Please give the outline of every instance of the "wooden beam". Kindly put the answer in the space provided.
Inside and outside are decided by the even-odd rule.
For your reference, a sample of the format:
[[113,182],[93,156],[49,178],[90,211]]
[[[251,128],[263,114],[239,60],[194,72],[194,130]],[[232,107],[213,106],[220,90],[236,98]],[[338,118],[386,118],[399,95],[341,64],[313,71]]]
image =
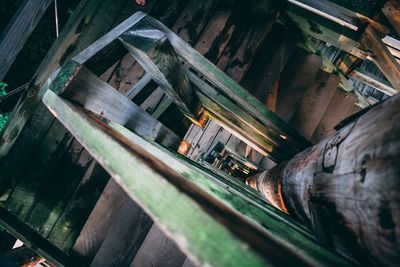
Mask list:
[[400,66],[394,57],[390,52],[385,44],[383,43],[381,38],[373,26],[369,25],[366,28],[361,38],[361,42],[365,49],[368,49],[372,54],[371,56],[375,63],[381,71],[393,86],[395,90],[400,91]]
[[141,65],[146,70],[165,92],[181,110],[181,111],[196,124],[199,116],[200,106],[198,99],[190,85],[189,79],[185,74],[181,63],[174,49],[169,42],[166,34],[159,30],[155,29],[142,21],[118,37],[134,57]]
[[122,95],[108,84],[95,75],[83,66],[72,61],[61,68],[58,74],[54,79],[49,86],[52,90],[63,97],[80,105],[86,109],[100,116],[125,126],[131,130],[144,137],[149,138],[167,147],[175,149],[179,146],[180,138],[175,134],[135,104],[128,98]]
[[[39,113],[38,117],[43,117],[40,121],[41,125],[38,127],[39,123],[33,126],[36,134],[31,142],[37,142],[47,130],[53,120],[44,114],[40,104],[40,90],[53,72],[57,68],[68,60],[75,56],[75,60],[80,63],[85,62],[98,52],[113,41],[109,34],[106,34],[111,28],[110,21],[114,21],[120,14],[120,8],[127,2],[124,0],[106,0],[101,2],[96,0],[84,0],[80,2],[73,15],[64,28],[36,72],[30,85],[24,94],[20,102],[14,109],[6,127],[1,134],[0,147],[0,160],[6,156],[17,140],[22,130],[29,119],[34,112]],[[121,24],[114,29],[116,31],[125,31],[144,16],[143,14],[136,14],[127,19],[125,24]],[[90,49],[81,55],[76,55],[90,45]],[[99,39],[103,34],[107,35]]]
[[395,30],[400,37],[400,3],[396,0],[387,0],[382,9],[382,11],[386,17],[392,25]]
[[253,182],[261,192],[277,206],[312,227],[321,242],[344,255],[352,257],[359,261],[360,265],[395,266],[400,260],[400,250],[397,245],[396,231],[400,221],[400,200],[398,196],[400,185],[398,178],[400,174],[400,126],[397,122],[400,118],[400,95],[396,95],[379,105],[368,110],[365,114],[349,123],[331,137],[319,143],[310,149],[299,154],[287,163],[280,164],[273,170],[254,178]]
[[12,65],[31,34],[41,19],[50,4],[53,0],[24,0],[6,28],[2,33],[0,37],[0,81],[3,79]]
[[360,69],[355,69],[357,70],[353,70],[350,74],[350,77],[362,82],[389,96],[391,96],[397,93],[399,92],[393,88],[390,84],[390,83],[383,79],[371,73],[364,71]]
[[148,16],[144,19],[155,28],[164,32],[180,58],[184,60],[194,69],[203,75],[210,83],[214,85],[248,113],[256,118],[267,127],[276,132],[276,136],[285,136],[287,141],[291,143],[295,148],[303,149],[309,145],[307,141],[293,129],[290,127],[275,114],[266,108],[264,104],[257,100],[245,89],[233,80],[209,61],[182,40],[174,33],[164,25],[151,17]]
[[[271,262],[278,265],[295,263],[299,266],[307,265],[311,262],[335,265],[339,264],[348,265],[348,262],[322,249],[291,226],[280,220],[276,213],[268,212],[259,212],[250,205],[252,202],[229,192],[226,185],[222,186],[212,181],[204,171],[196,171],[196,167],[185,158],[156,146],[115,124],[111,128],[83,113],[74,107],[66,103],[49,90],[44,97],[44,102],[53,113],[106,169],[112,176],[151,216],[168,235],[177,242],[178,246],[200,264],[207,262],[220,266],[268,266]],[[254,222],[268,218],[273,221],[265,222],[267,229]],[[247,216],[256,216],[260,218],[250,221]],[[287,238],[297,240],[287,244]],[[240,210],[246,218],[233,210]],[[293,243],[299,245],[292,251]],[[173,202],[174,208],[169,208]],[[181,243],[183,237],[186,241]]]

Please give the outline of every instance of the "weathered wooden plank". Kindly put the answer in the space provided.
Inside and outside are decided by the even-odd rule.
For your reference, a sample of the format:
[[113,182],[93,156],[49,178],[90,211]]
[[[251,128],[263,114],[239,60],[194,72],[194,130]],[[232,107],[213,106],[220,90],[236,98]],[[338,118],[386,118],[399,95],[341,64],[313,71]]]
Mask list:
[[83,177],[79,185],[75,190],[70,200],[67,204],[62,213],[48,235],[48,240],[62,250],[68,252],[73,247],[80,232],[102,192],[109,179],[109,175],[98,164],[92,163],[91,167],[88,170]]
[[330,101],[339,85],[340,78],[336,75],[319,70],[314,78],[314,80],[310,86],[306,91],[301,101],[297,110],[290,121],[290,125],[294,127],[305,137],[309,140],[312,136],[330,102]]
[[358,259],[362,265],[372,264],[377,265],[396,266],[400,258],[396,232],[400,217],[399,209],[400,199],[397,193],[400,187],[398,178],[400,173],[400,128],[397,122],[400,118],[400,95],[396,95],[376,107],[372,108],[363,115],[340,130],[332,137],[299,154],[287,163],[280,165],[273,171],[266,175],[264,179],[258,181],[258,186],[267,197],[273,192],[279,191],[283,202],[277,205],[284,205],[290,214],[311,225],[322,243],[346,255],[350,255]]
[[[125,194],[125,202],[115,216],[107,232],[104,240],[96,255],[90,265],[93,266],[102,266],[106,265],[111,266],[130,266],[136,255],[140,253],[140,249],[145,238],[153,224],[152,220],[148,216],[128,195]],[[151,247],[149,252],[156,250],[156,247]],[[154,266],[152,265],[140,265],[143,266]]]
[[288,62],[296,46],[296,38],[293,33],[288,31],[281,27],[277,26],[272,30],[271,36],[264,41],[264,45],[260,48],[260,52],[254,60],[251,67],[241,83],[246,88],[259,100],[264,104],[268,101],[268,97],[279,80],[281,73]]
[[60,266],[70,266],[76,264],[72,258],[68,256],[58,248],[49,242],[33,230],[27,226],[5,209],[2,207],[0,207],[0,225],[24,243],[28,247],[51,262]]
[[[183,244],[178,241],[178,246],[186,252],[189,252],[201,262],[212,262],[217,265],[222,265],[226,264],[233,266],[237,264],[241,266],[248,265],[253,266],[257,264],[257,256],[244,247],[238,250],[235,244],[237,239],[232,239],[227,236],[225,230],[205,217],[204,210],[196,208],[197,206],[186,207],[182,210],[177,206],[173,209],[167,208],[168,202],[165,198],[171,196],[174,204],[178,203],[189,206],[192,202],[190,196],[194,191],[200,193],[199,197],[203,195],[190,182],[185,179],[189,178],[192,182],[198,181],[203,188],[211,186],[215,189],[208,189],[207,192],[215,194],[214,198],[227,189],[217,186],[213,182],[199,181],[198,180],[201,176],[191,173],[190,168],[183,169],[179,172],[187,178],[182,180],[175,174],[168,178],[179,179],[179,184],[184,185],[180,190],[184,188],[190,189],[192,193],[184,194],[177,192],[171,195],[165,191],[171,188],[170,182],[162,181],[162,187],[164,194],[149,194],[157,184],[157,180],[153,180],[152,174],[157,174],[152,170],[147,173],[146,164],[155,158],[149,155],[146,159],[146,162],[140,160],[140,173],[145,174],[148,179],[144,180],[132,174],[137,171],[127,170],[125,174],[130,176],[129,180],[125,180],[124,176],[113,176],[119,183],[123,182],[123,186],[127,192],[134,193],[135,199],[141,203],[157,222],[162,223],[164,232],[165,230],[175,241],[176,234],[180,232],[179,236],[185,236],[188,241]],[[142,156],[148,153],[142,148],[138,149],[141,143],[151,150],[155,148],[153,145],[145,145],[147,142],[130,132],[124,132],[124,135],[129,135],[130,138],[135,138],[135,145],[132,145],[132,140],[128,141],[119,134],[105,126],[99,121],[94,122],[84,114],[63,102],[56,96],[52,92],[48,91],[45,96],[44,100],[50,108],[68,127],[72,131],[79,137],[83,145],[88,148],[92,155],[96,152],[96,158],[100,160],[105,167],[105,157],[110,156],[111,146],[108,148],[108,141],[113,143],[111,148],[118,149],[119,159],[114,161],[107,161],[114,166],[107,167],[108,171],[115,170],[124,170],[128,166],[135,167],[137,162],[129,151],[139,149]],[[257,234],[258,237],[263,236],[263,240],[268,240],[268,249],[264,248],[261,250],[263,255],[267,256],[268,260],[273,260],[283,254],[281,249],[289,249],[287,247],[279,245],[279,255],[272,256],[267,254],[274,253],[277,244],[270,246],[272,242],[277,242],[276,238],[266,237],[265,229]],[[299,245],[298,249],[307,249],[309,253],[316,253],[324,258],[325,263],[335,261],[342,261],[341,265],[346,263],[341,259],[331,256],[316,245]],[[299,232],[286,235],[290,230],[285,223],[285,230],[279,232],[287,237],[284,238],[300,238],[294,243],[301,242],[310,242],[308,238],[302,239],[298,234]],[[220,249],[224,250],[226,255],[227,248],[220,243],[227,237],[230,239],[229,245],[235,253],[227,257],[221,257]],[[230,194],[229,199],[236,199],[228,205],[235,205],[236,208],[243,207],[247,208],[241,212],[249,211],[248,205],[242,205],[245,203],[240,203],[243,199],[234,195]],[[203,237],[208,235],[209,226],[213,228],[212,232],[213,238],[200,239],[207,241],[207,249],[201,248],[203,243],[198,239],[200,232]],[[239,231],[232,231],[239,234],[245,229],[246,241],[252,235],[247,231],[253,231],[254,227],[251,223],[245,227],[241,227]],[[179,164],[180,161],[170,162],[174,158],[168,157],[161,161],[171,163],[167,165],[178,169],[184,166]],[[177,216],[169,216],[164,212],[167,210],[174,212],[188,212],[188,214]],[[230,213],[230,209],[226,207],[224,211],[213,213],[213,216],[224,216]],[[196,222],[202,221],[201,229],[197,228],[196,224],[182,222],[185,218]],[[102,142],[102,146],[93,146],[96,142],[94,137],[105,138]],[[127,142],[122,146],[112,140],[119,135],[120,141]],[[163,164],[154,162],[154,167],[161,166],[163,171],[167,167]],[[90,131],[91,138],[84,138],[84,135],[78,134],[79,132],[84,133],[90,133],[86,131]],[[212,243],[208,243],[211,240],[219,240],[218,246],[214,247]],[[280,224],[278,223],[267,224],[270,230]],[[284,261],[292,257],[290,253],[284,252],[285,257]],[[241,219],[234,223],[235,227],[242,223]],[[114,137],[110,137],[105,131],[111,131]],[[203,205],[200,203],[214,203],[209,201],[205,202],[202,201],[196,205]],[[227,221],[223,220],[224,224],[228,222],[228,228],[232,219]],[[239,253],[243,249],[248,251],[244,254]],[[303,262],[298,258],[296,264],[300,264]],[[70,114],[66,116],[62,116],[65,111]],[[232,256],[235,257],[241,255],[232,262]],[[266,216],[263,212],[256,216]],[[189,240],[197,240],[197,242],[190,242]],[[109,151],[106,153],[101,153],[101,151]],[[117,129],[123,131],[122,127]],[[259,245],[264,243],[261,243],[265,241],[260,241]],[[260,262],[261,265],[265,265],[265,263]],[[155,206],[150,203],[157,203]],[[100,129],[96,130],[97,127],[101,127]],[[129,156],[124,154],[128,152]],[[124,162],[127,160],[133,162]],[[312,260],[318,260],[317,257]],[[161,169],[157,169],[162,173]],[[176,226],[172,226],[177,222]],[[202,252],[199,252],[200,247]],[[251,258],[246,257],[251,255]]]
[[357,96],[352,93],[348,93],[340,89],[337,89],[330,102],[316,130],[315,130],[311,139],[312,142],[316,143],[327,137],[331,135],[335,132],[334,127],[341,121],[352,113],[354,104],[357,100]]
[[360,81],[378,90],[389,96],[391,96],[399,92],[393,88],[387,81],[371,73],[358,69],[356,69],[350,73],[350,76],[355,79]]
[[304,9],[335,22],[342,26],[346,27],[352,30],[357,31],[360,25],[360,21],[357,18],[357,14],[331,1],[327,0],[317,0],[319,1],[311,0],[288,0],[288,2],[294,5]]
[[365,29],[365,30],[361,38],[361,42],[365,48],[372,52],[371,56],[377,66],[397,91],[400,91],[400,66],[399,64],[390,52],[387,47],[382,41],[376,30],[370,25]]
[[165,92],[182,111],[187,117],[196,122],[199,113],[200,105],[197,98],[183,69],[176,53],[168,41],[168,39],[164,33],[160,31],[148,26],[145,22],[141,22],[122,34],[119,38],[129,51],[147,72],[152,75],[153,80],[156,81]]
[[138,134],[154,140],[168,147],[177,148],[180,141],[179,137],[135,104],[128,98],[122,95],[117,91],[88,70],[83,65],[72,62],[62,68],[52,84],[50,85],[51,89],[66,98],[79,104],[86,109],[100,116],[124,125]]
[[155,267],[174,267],[182,265],[185,259],[185,255],[181,252],[174,242],[170,239],[155,225],[153,225],[147,235],[135,258],[129,266],[134,267],[150,266]]
[[281,75],[278,93],[276,112],[283,120],[289,122],[298,106],[298,105],[306,90],[310,85],[321,65],[321,59],[319,56],[305,52],[306,51],[297,50],[293,55],[291,62]]
[[400,34],[400,4],[398,1],[394,0],[386,0],[386,2],[383,7],[382,10],[382,11],[386,17],[392,25],[399,36]]
[[[125,202],[127,197],[126,193],[122,189],[113,179],[110,179],[104,189],[80,233],[70,253],[89,265],[95,256],[108,234],[106,234],[112,225],[114,219]],[[98,163],[96,163],[91,165],[93,167]]]
[[51,2],[51,0],[27,0],[23,1],[7,27],[2,33],[0,37],[0,82],[4,78],[19,53],[44,14]]
[[60,217],[84,174],[93,159],[90,156],[75,139],[73,140],[68,149],[64,154],[55,168],[54,172],[50,174],[51,179],[46,183],[42,183],[40,192],[34,201],[34,205],[29,212],[29,214],[26,218],[25,223],[46,238]]
[[[0,159],[4,158],[14,144],[23,128],[33,112],[38,112],[44,121],[53,121],[40,112],[40,97],[38,93],[52,73],[56,68],[88,46],[109,30],[111,26],[108,21],[116,19],[120,13],[118,7],[127,1],[125,0],[114,1],[110,0],[100,2],[93,0],[84,0],[78,6],[74,14],[68,22],[39,67],[31,83],[31,86],[27,89],[22,98],[20,103],[16,106],[1,137],[0,144]],[[36,133],[38,140],[35,139],[30,142],[38,142],[47,130],[50,124],[35,128],[31,130]],[[35,110],[39,104],[39,110]]]
[[52,174],[62,156],[67,149],[72,140],[72,136],[70,134],[63,132],[64,126],[57,121],[55,121],[53,126],[49,131],[39,146],[35,155],[35,157],[30,160],[29,164],[24,165],[24,171],[21,177],[19,177],[18,182],[7,199],[5,207],[23,222],[29,216],[29,212],[40,196],[43,190],[43,186],[49,182]]

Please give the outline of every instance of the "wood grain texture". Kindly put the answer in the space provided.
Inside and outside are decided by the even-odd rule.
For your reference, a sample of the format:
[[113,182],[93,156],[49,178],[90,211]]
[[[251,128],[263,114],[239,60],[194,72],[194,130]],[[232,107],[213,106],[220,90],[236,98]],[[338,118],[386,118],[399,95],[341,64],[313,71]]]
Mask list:
[[[174,133],[164,126],[135,104],[128,98],[122,95],[117,91],[88,70],[84,66],[74,63],[66,65],[61,71],[59,75],[53,80],[54,86],[50,85],[51,89],[55,91],[65,98],[79,104],[86,109],[100,116],[124,125],[133,131],[141,135],[156,141],[168,147],[174,148],[178,147],[180,140]],[[67,74],[67,78],[63,77]]]
[[276,113],[285,121],[289,122],[295,112],[298,108],[299,104],[307,89],[311,84],[316,74],[321,66],[321,59],[319,56],[305,52],[306,51],[296,50],[290,62],[281,74],[281,80],[279,86],[276,109]]
[[[217,252],[223,247],[220,242],[226,240],[225,231],[214,223],[203,216],[205,210],[194,208],[197,206],[186,207],[182,210],[177,206],[173,209],[168,209],[169,203],[166,199],[170,194],[149,194],[152,188],[157,184],[156,180],[148,180],[153,179],[151,173],[155,174],[154,170],[147,172],[145,167],[147,163],[156,159],[148,154],[145,161],[140,160],[140,172],[145,174],[148,179],[144,180],[131,175],[137,171],[128,170],[125,175],[130,175],[131,179],[125,180],[122,175],[117,176],[113,175],[123,186],[127,192],[130,192],[130,196],[140,200],[140,202],[158,223],[163,225],[162,229],[166,231],[173,239],[178,241],[178,246],[186,252],[190,252],[193,257],[197,258],[200,262],[204,261],[211,262],[205,258],[212,257],[212,261],[216,264],[229,261],[228,265],[233,265],[237,264],[240,266],[254,266],[258,264],[256,255],[248,251],[244,254],[237,252],[246,247],[241,246],[239,250],[235,249],[231,250],[236,252],[228,257],[221,258],[222,253]],[[115,170],[124,170],[128,166],[139,166],[132,161],[131,163],[123,162],[122,161],[133,159],[130,151],[139,149],[140,153],[134,155],[145,155],[149,150],[153,153],[159,153],[155,147],[132,133],[125,130],[121,126],[113,125],[113,128],[123,133],[123,135],[129,137],[129,141],[119,133],[102,124],[101,121],[95,121],[77,110],[73,107],[65,105],[62,101],[58,101],[59,98],[48,90],[44,99],[49,108],[63,121],[74,134],[91,153],[99,156],[95,157],[105,166],[105,162],[108,162],[114,165],[114,167],[107,167],[108,171]],[[186,205],[191,203],[191,197],[194,192],[199,197],[203,194],[195,188],[199,186],[216,197],[224,203],[230,203],[229,206],[234,205],[235,208],[246,207],[245,210],[250,211],[247,205],[242,204],[243,199],[229,193],[225,196],[229,198],[221,197],[221,193],[225,191],[224,187],[218,186],[210,181],[206,183],[202,175],[196,174],[189,171],[194,167],[184,167],[182,170],[183,165],[178,160],[174,160],[174,156],[168,156],[165,153],[161,161],[168,162],[168,166],[174,167],[180,173],[178,177],[173,172],[168,175],[168,183],[162,182],[162,186],[163,190],[168,190],[170,182],[175,181],[184,187],[179,186],[179,190],[191,190],[186,194],[178,193],[178,191],[172,195],[173,203],[178,203]],[[237,230],[232,229],[232,233],[240,234],[240,238],[245,238],[246,241],[250,237],[258,238],[261,234],[264,238],[271,239],[267,242],[269,248],[261,249],[263,255],[273,253],[277,244],[271,246],[272,239],[266,237],[265,229],[260,232],[255,236],[248,231],[253,231],[253,226],[240,227],[240,231],[236,228],[241,220],[236,221],[231,226],[232,218],[228,220],[222,219],[221,222],[228,227],[233,227]],[[341,265],[346,263],[339,258],[329,256],[330,254],[322,250],[315,245],[298,246],[307,250],[307,254],[311,255],[316,253],[324,257],[324,261],[338,264],[337,261],[341,261]],[[202,246],[203,242],[189,242],[191,240],[199,238],[198,234],[202,232],[201,237],[211,229],[213,229],[213,239],[219,240],[218,246],[214,246],[213,243],[208,243],[207,247],[212,249],[203,250]],[[276,232],[281,236],[285,234],[285,238],[299,238],[297,242],[310,242],[311,240],[307,238],[300,238],[298,229],[290,234],[286,223],[285,231],[280,230]],[[119,159],[114,161],[103,161],[108,157],[111,147],[114,149],[118,148]],[[156,161],[151,166],[157,167],[157,173],[162,173],[169,167]],[[216,217],[229,215],[230,209],[219,212],[212,212],[214,221]],[[166,210],[177,212],[189,212],[188,214],[179,216],[169,216],[165,214]],[[268,256],[269,261],[281,257],[283,247],[279,248],[279,253],[274,256]],[[103,135],[104,139],[101,146],[93,146],[97,137],[102,138]],[[176,239],[176,235],[188,237],[188,242],[180,243],[178,238]],[[205,222],[200,224],[184,223],[181,221],[184,219],[194,220],[196,222]],[[85,138],[80,133],[84,134],[87,130],[91,132],[91,138]],[[283,260],[285,261],[292,257],[291,252],[287,251]],[[113,141],[115,137],[124,142],[124,146],[119,146],[118,143]],[[279,227],[280,223],[267,224],[270,232],[272,225]],[[229,246],[235,245],[237,239],[231,239]],[[265,216],[265,213],[254,213],[253,216]],[[240,257],[232,261],[232,255],[240,255]],[[311,261],[318,260],[317,257],[307,257]],[[114,142],[110,147],[106,145],[108,141]],[[297,259],[295,263],[300,264],[303,260]],[[180,175],[185,175],[184,180],[179,179]],[[224,235],[224,238],[217,238],[218,235]],[[199,184],[194,188],[192,182]],[[130,156],[124,156],[125,150]],[[212,211],[202,205],[202,207],[208,211]],[[200,203],[208,203],[207,206],[212,202],[198,202]],[[248,254],[251,254],[251,258],[247,259]],[[69,115],[63,115],[63,112],[67,112]],[[185,185],[190,178],[190,184]],[[264,267],[266,263],[259,263]],[[109,151],[106,153],[101,153],[101,151]],[[246,233],[240,232],[245,229]],[[150,203],[157,203],[157,205],[153,205]],[[102,127],[98,130],[96,130],[97,127]],[[142,187],[149,187],[148,190]],[[174,224],[180,227],[173,227]],[[232,197],[236,201],[231,201]],[[194,231],[194,227],[199,230]],[[109,136],[112,132],[113,137]],[[116,166],[120,164],[121,168]],[[210,240],[209,237],[204,240]],[[227,251],[225,247],[223,251]],[[134,146],[131,142],[134,142]],[[296,231],[298,234],[294,234]]]
[[181,266],[185,260],[185,256],[179,249],[174,242],[174,241],[169,238],[155,225],[153,225],[147,235],[135,258],[130,266],[133,267],[151,266],[154,267],[172,267]]
[[[149,231],[153,224],[152,220],[148,216],[141,207],[136,204],[126,193],[121,192],[125,197],[124,203],[113,219],[108,231],[102,234],[106,236],[90,265],[93,266],[130,266],[133,260],[139,256],[140,251],[143,247],[143,243]],[[157,249],[156,247],[149,247],[150,252],[154,252],[154,256],[158,256]],[[148,265],[139,265],[142,266],[154,266],[150,264]]]
[[327,246],[335,249],[342,254],[355,258],[363,265],[370,264],[378,266],[397,266],[400,255],[397,244],[398,236],[397,231],[400,215],[399,211],[400,199],[397,193],[400,187],[399,179],[400,169],[400,128],[398,123],[400,107],[400,96],[397,95],[370,110],[358,119],[339,130],[336,134],[299,154],[287,163],[280,165],[275,173],[270,173],[275,179],[279,177],[282,197],[289,213],[312,227],[320,240]]
[[52,1],[50,0],[27,0],[23,1],[5,30],[2,33],[0,37],[0,82],[4,78],[19,53],[34,30]]
[[306,138],[310,140],[323,115],[327,108],[331,99],[339,85],[340,78],[336,75],[319,70],[310,86],[306,91],[300,102],[299,106],[290,121],[290,125],[295,128]]
[[335,132],[334,127],[341,121],[348,116],[352,114],[357,97],[354,93],[348,93],[340,89],[337,89],[332,98],[324,114],[321,119],[319,124],[313,134],[311,141],[316,143],[330,136]]
[[395,90],[400,91],[400,66],[399,64],[389,50],[387,46],[383,43],[379,34],[370,24],[365,30],[361,38],[361,42],[365,48],[372,52],[371,56],[377,66],[393,86]]

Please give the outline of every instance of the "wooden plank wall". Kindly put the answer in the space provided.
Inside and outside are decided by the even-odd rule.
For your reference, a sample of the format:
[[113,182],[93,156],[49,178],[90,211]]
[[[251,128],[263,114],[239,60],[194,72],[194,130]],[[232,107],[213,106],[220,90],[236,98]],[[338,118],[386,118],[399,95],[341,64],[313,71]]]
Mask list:
[[[14,146],[10,153],[14,160],[26,147],[29,152],[25,155],[19,168],[8,168],[7,163],[0,166],[1,175],[7,170],[8,182],[0,187],[0,204],[10,210],[20,220],[24,222],[62,250],[78,258],[84,259],[87,264],[104,262],[105,253],[116,252],[114,261],[119,266],[133,265],[138,266],[135,262],[145,261],[141,241],[146,240],[154,240],[153,236],[155,229],[151,221],[121,189],[112,184],[107,174],[63,127],[48,114],[49,121],[43,122],[41,114],[48,112],[42,109],[29,119],[28,124],[35,125],[47,125],[41,135],[33,132],[34,127],[25,127],[20,138],[35,138],[27,146]],[[175,0],[171,1],[151,0],[140,10],[145,10],[171,28],[181,37],[265,103],[272,107],[289,122],[302,107],[302,98],[307,90],[313,90],[315,96],[321,98],[316,85],[308,84],[293,85],[290,93],[297,90],[299,97],[295,106],[285,106],[285,83],[293,79],[293,69],[304,70],[292,63],[303,59],[316,57],[304,68],[309,74],[309,78],[314,78],[319,68],[318,57],[307,54],[295,47],[296,39],[291,37],[291,32],[282,25],[276,23],[277,13],[259,7],[259,1],[228,0],[224,1],[212,0]],[[212,121],[208,122],[203,130],[193,125],[189,129],[181,125],[190,125],[182,118],[171,120],[171,114],[176,114],[173,105],[159,118],[170,128],[176,131],[191,143],[190,158],[197,159],[219,141],[245,153],[245,144]],[[121,92],[125,94],[144,74],[143,70],[128,53],[118,61],[100,77]],[[140,8],[132,1],[118,1],[119,15],[102,17],[110,25],[115,25]],[[160,90],[156,90],[147,98],[142,98],[136,101],[150,111],[155,111],[166,97]],[[189,261],[175,250],[180,265],[189,265]],[[132,228],[128,240],[114,240]],[[113,236],[105,234],[111,227],[121,234]],[[333,85],[328,92],[327,102],[336,89]],[[321,131],[326,131],[314,121],[312,125]],[[255,155],[259,162],[266,161],[261,156]],[[329,80],[331,75],[321,76],[324,81]],[[120,246],[114,250],[109,249],[119,242]],[[289,110],[286,118],[280,110]],[[138,243],[128,243],[135,237]],[[106,15],[108,10],[104,8],[100,11]],[[315,119],[323,121],[325,115]],[[272,63],[267,64],[272,56]],[[325,114],[329,111],[327,106]],[[279,66],[275,72],[275,66]],[[137,252],[138,258],[134,258]]]

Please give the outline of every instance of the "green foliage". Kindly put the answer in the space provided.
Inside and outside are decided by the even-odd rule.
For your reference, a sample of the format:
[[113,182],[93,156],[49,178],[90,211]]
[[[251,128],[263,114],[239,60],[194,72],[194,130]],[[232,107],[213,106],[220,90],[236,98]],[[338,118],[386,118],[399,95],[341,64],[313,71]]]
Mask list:
[[[1,113],[0,111],[0,132],[3,129],[7,122],[9,117],[10,113]],[[2,82],[0,82],[0,97],[5,96],[7,93],[5,89],[8,85],[6,83]]]

